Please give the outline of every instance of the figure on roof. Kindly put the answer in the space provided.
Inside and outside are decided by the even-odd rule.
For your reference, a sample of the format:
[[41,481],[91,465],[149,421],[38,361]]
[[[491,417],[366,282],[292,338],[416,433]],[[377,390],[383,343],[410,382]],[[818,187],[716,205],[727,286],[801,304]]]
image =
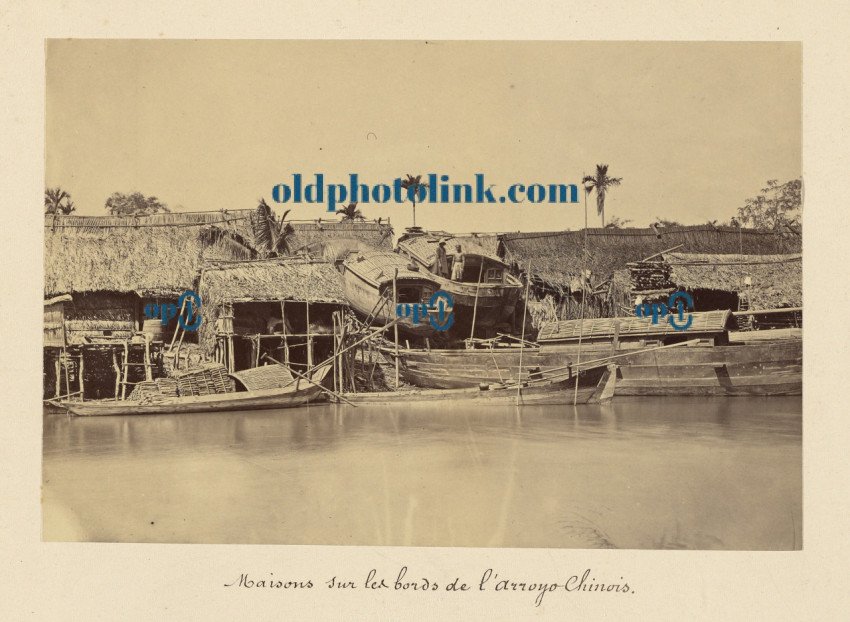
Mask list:
[[465,257],[460,244],[456,244],[455,251],[452,255],[452,268],[451,279],[457,281],[461,281],[463,273],[465,261]]
[[435,254],[435,258],[431,268],[432,273],[436,274],[444,278],[449,278],[448,259],[446,249],[446,239],[444,238],[439,241]]

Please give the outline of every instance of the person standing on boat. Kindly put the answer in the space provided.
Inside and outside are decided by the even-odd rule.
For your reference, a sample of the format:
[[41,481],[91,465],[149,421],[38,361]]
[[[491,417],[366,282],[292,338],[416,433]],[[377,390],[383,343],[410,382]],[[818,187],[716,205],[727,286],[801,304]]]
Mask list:
[[455,248],[456,249],[452,256],[452,268],[451,279],[457,281],[461,281],[463,273],[465,261],[465,257],[460,244],[457,244]]
[[441,239],[438,244],[434,261],[432,265],[432,272],[444,278],[448,278],[449,276],[447,253],[445,247],[446,243],[446,239]]

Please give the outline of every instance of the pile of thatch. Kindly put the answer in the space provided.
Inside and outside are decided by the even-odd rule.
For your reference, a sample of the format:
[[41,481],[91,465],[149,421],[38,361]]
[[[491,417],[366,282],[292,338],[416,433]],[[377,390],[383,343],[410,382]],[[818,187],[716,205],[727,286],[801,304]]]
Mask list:
[[637,262],[652,255],[681,244],[681,251],[696,252],[755,254],[773,254],[802,252],[800,234],[789,230],[778,232],[707,225],[698,226],[612,229],[598,228],[587,229],[587,256],[583,257],[585,231],[572,231],[501,234],[499,254],[520,271],[527,271],[530,263],[534,280],[548,285],[555,289],[569,289],[571,281],[580,274],[585,265],[592,273],[591,281],[596,282],[608,278],[616,269],[623,269],[631,262]]
[[[745,255],[731,254],[697,254],[672,252],[663,254],[664,261],[669,267],[669,280],[674,287],[690,290],[702,289],[733,292],[748,299],[750,309],[766,309],[786,307],[797,307],[802,305],[802,254]],[[751,284],[745,283],[748,278]]]

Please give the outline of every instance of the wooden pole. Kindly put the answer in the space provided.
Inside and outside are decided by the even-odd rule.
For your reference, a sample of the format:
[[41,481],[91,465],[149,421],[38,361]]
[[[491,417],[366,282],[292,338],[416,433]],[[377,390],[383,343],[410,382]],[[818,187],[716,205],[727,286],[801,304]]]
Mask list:
[[661,255],[675,250],[685,245],[680,243],[679,245],[669,248],[649,256],[636,263],[642,263]]
[[289,367],[290,361],[288,339],[287,333],[285,313],[285,300],[282,300],[281,303],[282,327],[283,332],[284,352],[284,363]]
[[517,382],[517,390],[516,403],[519,405],[522,382],[523,355],[525,344],[525,332],[526,320],[528,313],[528,302],[529,290],[532,272],[531,271],[532,264],[529,262],[526,274],[527,278],[523,316],[521,342],[520,351],[519,366]]
[[333,367],[332,367],[334,391],[339,392],[337,370],[338,360],[337,353],[338,349],[337,332],[337,313],[335,310],[332,314],[333,346]]
[[83,401],[84,401],[84,373],[85,369],[84,360],[84,352],[82,349],[80,352],[80,362],[78,372],[78,384],[79,392]]
[[121,371],[119,367],[117,357],[117,353],[115,349],[111,348],[113,363],[113,368],[115,372],[116,376],[115,387],[115,400],[117,401],[118,399],[120,387]]
[[[399,347],[398,328],[397,323],[394,326],[395,356],[395,390],[397,391],[399,387]],[[398,300],[397,297],[397,286],[398,268],[395,268],[393,279],[393,314],[397,311]],[[415,203],[414,205],[414,223],[415,221]]]
[[476,289],[473,312],[471,332],[470,335],[470,339],[474,339],[474,334],[477,312],[477,302],[479,297],[479,293],[484,264],[484,259],[482,256]]
[[61,387],[61,364],[60,359],[61,355],[61,351],[58,351],[56,359],[54,363],[55,373],[55,396],[57,397],[62,394]]
[[65,379],[66,391],[70,392],[71,389],[70,384],[70,379],[68,366],[69,362],[67,351],[63,345],[62,353],[64,372]]
[[[310,332],[310,314],[309,289],[306,301],[306,325],[307,343],[307,371],[309,372],[312,368],[313,359],[312,352],[312,342]],[[308,266],[310,274],[308,278],[308,282],[312,282],[312,262]]]

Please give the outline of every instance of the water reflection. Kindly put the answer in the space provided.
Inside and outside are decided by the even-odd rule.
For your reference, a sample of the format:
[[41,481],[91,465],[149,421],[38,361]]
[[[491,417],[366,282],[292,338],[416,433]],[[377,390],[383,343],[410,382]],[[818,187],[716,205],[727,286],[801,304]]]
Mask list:
[[622,400],[609,406],[549,407],[412,403],[357,407],[328,405],[278,411],[194,415],[82,418],[46,414],[44,420],[44,539],[177,542],[236,542],[394,545],[772,549],[801,548],[801,404],[799,398],[673,399]]

